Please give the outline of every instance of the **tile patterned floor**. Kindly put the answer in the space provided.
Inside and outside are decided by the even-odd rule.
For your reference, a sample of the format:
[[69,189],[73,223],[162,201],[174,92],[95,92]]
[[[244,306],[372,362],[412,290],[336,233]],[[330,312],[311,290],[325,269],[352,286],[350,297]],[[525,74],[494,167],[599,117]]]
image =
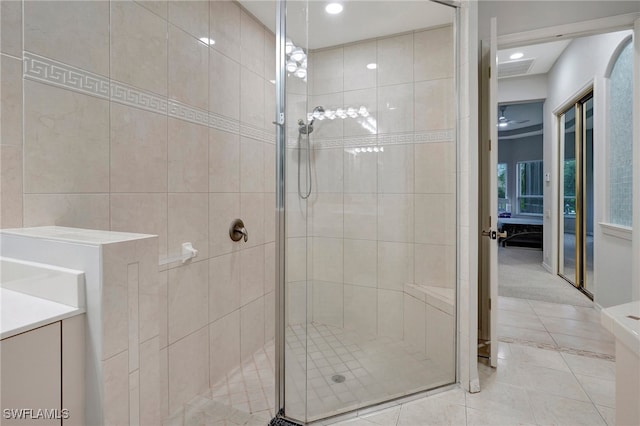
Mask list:
[[615,373],[614,338],[600,324],[600,314],[594,308],[507,297],[499,297],[499,357],[497,369],[490,368],[484,359],[479,364],[481,392],[470,394],[458,389],[407,403],[378,412],[333,424],[337,426],[350,426],[497,425],[615,425]]
[[[498,369],[492,369],[484,360],[478,364],[482,391],[473,395],[457,389],[402,404],[374,413],[332,424],[339,426],[514,425],[615,425],[615,363],[613,359],[613,338],[599,325],[599,314],[595,309],[530,300],[501,297],[499,301],[500,315]],[[400,374],[412,357],[421,358],[410,346],[390,352],[390,341],[363,338],[357,334],[326,326],[313,326],[308,331],[308,356],[302,341],[306,332],[301,328],[290,329],[286,344],[291,356],[298,356],[297,366],[291,372],[292,399],[304,405],[304,387],[295,387],[292,383],[305,383],[299,376],[308,366],[309,376],[307,389],[310,410],[327,410],[352,403],[351,408],[357,408],[357,402],[383,391],[394,393],[412,376],[431,381],[434,377],[420,377],[420,368],[407,369],[406,376]],[[196,398],[181,411],[165,421],[165,425],[265,426],[274,414],[274,343],[270,343],[205,394]],[[348,385],[339,387],[325,377],[334,372],[346,375]]]

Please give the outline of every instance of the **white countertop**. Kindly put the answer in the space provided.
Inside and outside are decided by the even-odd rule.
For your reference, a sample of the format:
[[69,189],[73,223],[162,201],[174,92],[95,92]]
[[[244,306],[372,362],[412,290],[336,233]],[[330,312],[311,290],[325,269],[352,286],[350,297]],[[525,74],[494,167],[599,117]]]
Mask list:
[[3,288],[0,288],[0,339],[4,339],[60,320],[84,313],[85,309],[59,303]]
[[100,245],[133,240],[150,237],[154,237],[152,235],[110,231],[94,230],[56,226],[40,226],[42,227],[21,228],[3,229],[0,234],[50,239],[55,240],[96,245]]
[[601,311],[601,324],[614,335],[618,341],[622,343],[638,356],[640,356],[640,321],[629,317],[630,316],[640,317],[640,301],[637,301],[629,303],[606,308]]

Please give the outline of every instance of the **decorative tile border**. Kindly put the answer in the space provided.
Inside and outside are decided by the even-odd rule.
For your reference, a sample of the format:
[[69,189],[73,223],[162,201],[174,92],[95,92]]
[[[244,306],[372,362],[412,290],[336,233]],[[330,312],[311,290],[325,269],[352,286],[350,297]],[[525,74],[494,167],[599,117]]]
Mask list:
[[96,74],[56,61],[25,51],[23,57],[23,70],[24,78],[47,83],[56,86],[98,97],[104,99],[108,99],[110,95],[110,83],[109,78]]
[[[387,134],[354,137],[323,139],[312,139],[312,145],[316,148],[322,149],[331,148],[350,148],[372,146],[386,146],[390,145],[444,142],[454,142],[454,132],[452,128],[447,130],[429,131],[426,132]],[[290,138],[287,143],[288,148],[293,148],[297,147],[297,138]]]
[[30,52],[24,51],[23,78],[52,85],[84,94],[93,96],[141,109],[162,114],[167,114],[168,116],[254,139],[267,143],[275,144],[275,131],[259,128],[210,112],[195,108],[167,98],[108,78],[104,76],[93,73]]
[[542,349],[553,350],[570,354],[575,355],[599,359],[611,361],[615,361],[615,356],[591,351],[577,349],[569,347],[546,343],[537,342],[523,339],[508,337],[499,337],[499,342],[517,344]]

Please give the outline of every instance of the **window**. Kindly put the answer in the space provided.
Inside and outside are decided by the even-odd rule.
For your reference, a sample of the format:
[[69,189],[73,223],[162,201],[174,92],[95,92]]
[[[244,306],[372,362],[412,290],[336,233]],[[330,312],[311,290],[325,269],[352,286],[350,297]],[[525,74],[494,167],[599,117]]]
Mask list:
[[632,89],[633,83],[633,56],[631,39],[630,39],[620,53],[612,69],[610,80],[610,98],[608,116],[609,150],[609,221],[614,224],[626,226],[632,226],[632,133],[633,111]]
[[520,214],[543,215],[543,160],[536,161],[526,161],[517,163],[517,212]]
[[507,194],[507,163],[499,163],[497,166],[498,195],[498,214],[503,213],[510,212],[511,210]]

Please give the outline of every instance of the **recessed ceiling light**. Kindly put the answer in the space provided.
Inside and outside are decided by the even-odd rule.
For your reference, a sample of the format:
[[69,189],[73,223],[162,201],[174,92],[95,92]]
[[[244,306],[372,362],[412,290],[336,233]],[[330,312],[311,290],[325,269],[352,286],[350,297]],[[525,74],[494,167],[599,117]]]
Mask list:
[[215,40],[211,39],[207,37],[203,37],[199,39],[201,42],[207,45],[213,45],[215,44]]
[[376,69],[377,68],[377,64],[375,63],[370,63],[366,65],[367,69],[372,70]]
[[342,4],[336,3],[330,3],[325,7],[325,11],[330,14],[338,14],[342,12],[343,8]]
[[525,55],[521,52],[517,52],[510,55],[510,59],[513,60],[519,59],[523,57]]

